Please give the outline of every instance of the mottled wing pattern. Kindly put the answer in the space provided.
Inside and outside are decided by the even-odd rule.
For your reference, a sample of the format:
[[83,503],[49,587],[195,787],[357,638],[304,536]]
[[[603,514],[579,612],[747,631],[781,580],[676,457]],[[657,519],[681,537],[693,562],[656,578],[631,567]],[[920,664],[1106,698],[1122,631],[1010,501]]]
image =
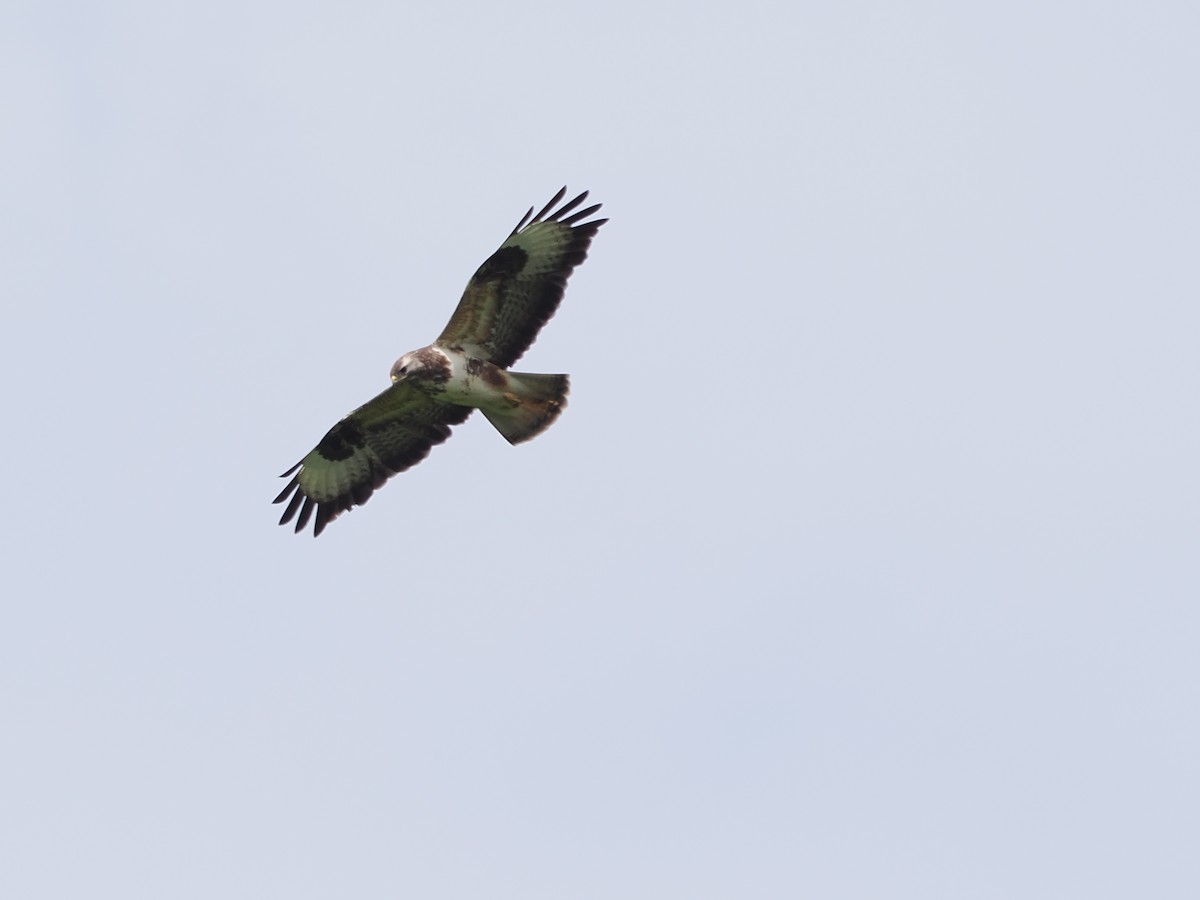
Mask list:
[[342,419],[304,459],[280,477],[294,476],[274,502],[281,503],[291,498],[279,522],[282,526],[299,513],[294,531],[301,532],[315,512],[314,536],[319,535],[328,523],[354,506],[363,504],[393,475],[409,468],[426,457],[432,446],[442,443],[451,435],[450,426],[463,422],[473,412],[469,407],[440,404],[408,382],[400,381]]
[[587,197],[586,191],[551,213],[566,193],[565,186],[535,217],[531,208],[499,249],[482,264],[471,279],[456,310],[437,342],[443,346],[460,346],[502,368],[508,368],[521,357],[559,306],[569,274],[586,258],[588,247],[605,219],[581,222],[601,208],[599,203],[574,213]]

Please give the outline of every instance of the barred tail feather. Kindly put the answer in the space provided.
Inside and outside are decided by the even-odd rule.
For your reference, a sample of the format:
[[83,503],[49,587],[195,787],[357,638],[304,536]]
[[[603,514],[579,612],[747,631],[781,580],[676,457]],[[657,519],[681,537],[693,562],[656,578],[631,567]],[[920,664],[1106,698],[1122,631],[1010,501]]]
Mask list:
[[566,405],[566,399],[569,389],[569,376],[560,374],[554,375],[520,373],[508,371],[503,403],[480,408],[488,420],[512,445],[534,438],[551,425]]

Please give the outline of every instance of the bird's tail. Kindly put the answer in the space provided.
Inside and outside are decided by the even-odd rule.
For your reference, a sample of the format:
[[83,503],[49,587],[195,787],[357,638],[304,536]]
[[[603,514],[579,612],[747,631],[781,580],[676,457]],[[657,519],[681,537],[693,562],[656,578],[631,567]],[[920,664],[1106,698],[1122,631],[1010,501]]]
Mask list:
[[569,376],[562,374],[553,375],[510,372],[505,373],[507,382],[503,390],[503,402],[480,408],[489,422],[513,445],[533,438],[550,426],[566,405],[566,399],[569,389]]

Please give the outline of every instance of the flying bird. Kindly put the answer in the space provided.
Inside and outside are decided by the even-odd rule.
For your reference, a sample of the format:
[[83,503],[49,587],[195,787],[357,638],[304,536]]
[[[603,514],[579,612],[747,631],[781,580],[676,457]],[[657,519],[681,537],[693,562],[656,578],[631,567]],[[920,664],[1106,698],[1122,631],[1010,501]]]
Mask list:
[[273,503],[288,502],[279,524],[296,519],[295,530],[299,534],[313,518],[315,537],[340,514],[366,502],[390,477],[420,462],[477,408],[512,445],[529,440],[548,428],[564,409],[569,386],[569,375],[520,373],[507,370],[523,355],[558,308],[570,273],[585,260],[591,241],[607,219],[586,220],[600,209],[599,203],[577,211],[589,195],[586,191],[558,208],[567,190],[564,186],[535,217],[531,207],[500,247],[476,270],[446,328],[431,345],[403,354],[391,368],[391,386],[337,423],[299,463],[280,476],[292,478]]

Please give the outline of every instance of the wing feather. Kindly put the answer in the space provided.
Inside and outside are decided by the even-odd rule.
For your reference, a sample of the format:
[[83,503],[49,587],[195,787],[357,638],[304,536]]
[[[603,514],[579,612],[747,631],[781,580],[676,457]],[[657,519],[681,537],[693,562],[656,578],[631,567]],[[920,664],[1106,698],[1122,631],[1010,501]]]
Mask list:
[[565,186],[534,216],[531,207],[499,249],[482,264],[471,279],[452,317],[436,343],[445,346],[460,346],[502,368],[508,368],[520,358],[558,308],[570,273],[586,259],[588,247],[605,219],[582,221],[600,209],[599,203],[564,218],[582,204],[589,194],[585,191],[551,213],[566,194]]
[[362,505],[392,476],[424,460],[431,448],[450,437],[450,427],[467,419],[472,409],[437,402],[408,381],[395,384],[342,419],[301,462],[280,476],[292,478],[273,502],[289,502],[280,520],[281,526],[296,518],[295,532],[302,532],[315,513],[314,536],[319,535],[328,523],[354,506]]

